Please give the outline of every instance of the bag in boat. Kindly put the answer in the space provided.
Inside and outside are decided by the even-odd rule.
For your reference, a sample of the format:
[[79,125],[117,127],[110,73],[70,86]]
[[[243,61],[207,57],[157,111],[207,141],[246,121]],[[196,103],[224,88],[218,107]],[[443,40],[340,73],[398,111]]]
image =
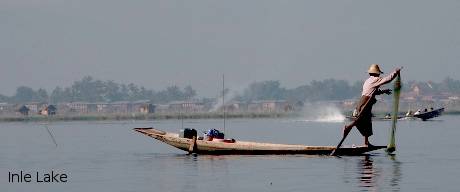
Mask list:
[[191,128],[183,128],[185,129],[181,129],[179,135],[179,137],[183,138],[187,138],[191,139],[194,137],[192,136],[197,136],[197,131],[195,129]]
[[206,136],[209,138],[224,139],[224,133],[219,131],[220,130],[215,129],[211,129],[206,132]]

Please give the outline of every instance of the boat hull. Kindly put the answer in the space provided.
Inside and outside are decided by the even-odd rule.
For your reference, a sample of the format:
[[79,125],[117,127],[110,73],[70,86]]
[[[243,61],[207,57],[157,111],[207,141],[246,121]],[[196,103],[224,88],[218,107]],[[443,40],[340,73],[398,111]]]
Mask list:
[[444,108],[439,108],[441,109],[432,110],[434,111],[425,112],[420,114],[414,115],[412,116],[422,119],[424,121],[425,121],[432,118],[440,116],[444,111]]
[[[178,134],[166,132],[152,128],[134,128],[134,130],[148,136],[158,140],[182,150],[198,154],[223,155],[283,155],[296,154],[319,155],[329,155],[335,148],[335,146],[313,146],[299,145],[281,144],[265,143],[242,141],[237,141],[230,143],[218,141],[196,140],[185,138],[181,138]],[[372,147],[360,146],[354,147],[343,147],[337,150],[337,155],[359,155],[376,150],[386,148],[386,146],[374,146]],[[193,150],[190,150],[192,145]]]

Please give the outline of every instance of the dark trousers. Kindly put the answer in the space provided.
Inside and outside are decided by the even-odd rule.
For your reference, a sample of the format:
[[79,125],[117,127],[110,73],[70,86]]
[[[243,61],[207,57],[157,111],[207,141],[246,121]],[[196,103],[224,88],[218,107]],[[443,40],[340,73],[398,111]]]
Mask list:
[[[356,125],[356,126],[360,133],[364,136],[369,136],[373,135],[372,124],[372,106],[376,103],[376,99],[373,97],[366,96],[362,96],[357,106],[357,109],[358,113],[361,112],[358,116],[361,116]],[[370,100],[368,104],[366,105],[366,104],[368,100]]]

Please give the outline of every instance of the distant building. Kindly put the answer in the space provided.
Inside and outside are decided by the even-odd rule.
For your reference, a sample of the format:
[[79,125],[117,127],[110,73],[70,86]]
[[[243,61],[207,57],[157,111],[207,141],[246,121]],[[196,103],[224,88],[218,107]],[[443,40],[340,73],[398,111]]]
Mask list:
[[14,114],[15,109],[15,105],[13,104],[4,103],[0,103],[0,114]]
[[424,96],[420,99],[423,101],[434,102],[434,96],[432,95],[426,95],[428,96]]
[[78,113],[83,114],[88,113],[88,107],[89,103],[85,102],[71,102],[66,104],[68,108],[69,112],[74,113]]
[[147,104],[145,105],[140,107],[139,110],[140,113],[148,114],[149,113],[155,113],[155,105],[151,104]]
[[155,105],[155,113],[166,113],[171,112],[169,108],[169,105],[161,104],[157,104],[159,105]]
[[202,102],[194,101],[175,101],[170,103],[169,104],[169,108],[170,112],[185,112],[183,113],[192,112],[204,112],[204,105]]
[[131,102],[129,101],[116,101],[118,102],[113,102],[109,104],[109,111],[112,113],[130,113],[131,111]]
[[154,113],[155,111],[155,105],[151,104],[149,100],[139,100],[137,101],[119,101],[106,104],[106,106],[102,105],[99,105],[100,108],[105,108],[104,112],[105,111],[106,111],[110,113]]
[[293,110],[293,106],[289,105],[287,101],[283,100],[261,100],[259,101],[254,101],[248,104],[248,111],[253,112],[286,112],[292,110]]
[[30,109],[26,106],[24,105],[22,105],[18,110],[18,111],[21,115],[28,116],[29,114]]
[[99,102],[93,103],[82,102],[60,103],[58,104],[59,112],[65,114],[65,113],[92,114],[111,114],[109,113],[115,114],[138,113],[154,113],[156,106],[151,104],[149,100],[141,100],[137,101],[120,101],[109,103],[102,102],[98,103]]
[[50,116],[55,115],[56,115],[57,111],[57,108],[53,105],[49,105],[45,107],[38,112],[42,115]]
[[231,101],[227,104],[225,104],[225,110],[228,112],[244,112],[248,110],[248,104],[244,102],[232,101]]
[[25,105],[28,109],[29,107],[29,112],[34,114],[38,114],[40,110],[43,106],[47,106],[46,105],[45,103],[37,102],[29,102],[31,103],[26,103]]
[[48,115],[56,115],[57,113],[57,109],[55,105],[48,105],[48,107],[46,108],[48,112]]
[[101,103],[88,103],[88,113],[107,113],[109,112],[109,108],[110,104],[109,103],[105,103],[103,102]]
[[151,104],[149,100],[141,100],[133,102],[132,101],[131,112],[140,113],[148,114],[149,113],[154,113],[155,111],[155,105]]
[[304,107],[305,103],[301,101],[296,101],[298,102],[295,102],[294,106],[294,110],[297,111],[301,111]]

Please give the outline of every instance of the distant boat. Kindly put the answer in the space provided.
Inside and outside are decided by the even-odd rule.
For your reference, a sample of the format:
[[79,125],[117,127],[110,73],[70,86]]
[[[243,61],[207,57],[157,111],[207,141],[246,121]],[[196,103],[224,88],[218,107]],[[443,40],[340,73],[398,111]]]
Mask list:
[[[385,117],[379,117],[373,116],[372,119],[373,120],[383,121],[388,120],[392,120],[392,118],[390,117],[388,117],[388,115],[383,116]],[[346,116],[346,120],[347,119],[351,121],[353,121],[357,118],[354,116]],[[398,119],[407,119],[403,116],[398,116]]]
[[[433,109],[429,111],[424,112],[424,111],[418,113],[414,113],[414,114],[410,111],[404,116],[398,116],[398,119],[401,120],[415,120],[420,119],[423,121],[434,118],[439,116],[443,113],[445,109],[443,108],[438,108],[440,109],[433,110]],[[377,117],[373,116],[372,119],[375,120],[391,120],[391,116],[388,116],[388,114],[383,117]],[[346,116],[347,119],[352,121],[356,119],[356,117],[354,116]]]
[[[276,155],[297,154],[320,155],[328,155],[337,147],[333,146],[311,146],[301,145],[281,144],[265,143],[242,141],[232,139],[230,140],[215,140],[209,141],[205,139],[196,139],[196,135],[194,138],[184,138],[179,136],[179,134],[166,132],[152,128],[134,128],[134,130],[148,136],[156,139],[170,145],[182,150],[197,154],[226,155]],[[374,146],[370,147],[364,146],[355,146],[353,147],[342,147],[337,151],[337,155],[360,155],[367,152],[386,148],[386,146]]]
[[439,109],[427,111],[425,112],[421,112],[417,114],[418,113],[413,114],[412,117],[420,118],[423,121],[425,121],[432,118],[440,116],[444,111],[446,109],[442,108],[439,108]]

